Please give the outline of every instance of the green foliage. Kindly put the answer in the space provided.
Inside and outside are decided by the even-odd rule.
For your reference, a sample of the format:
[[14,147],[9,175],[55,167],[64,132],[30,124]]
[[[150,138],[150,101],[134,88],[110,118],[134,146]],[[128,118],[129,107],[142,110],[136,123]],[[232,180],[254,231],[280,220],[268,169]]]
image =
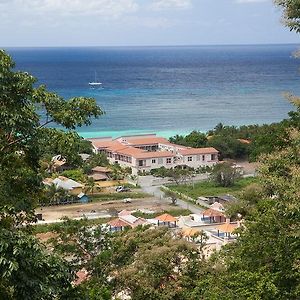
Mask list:
[[219,134],[221,135],[215,135],[210,138],[207,144],[207,146],[213,147],[219,151],[220,153],[220,157],[221,159],[226,158],[246,158],[249,152],[249,145],[241,143],[236,137],[230,136],[223,134]]
[[22,230],[19,226],[28,220],[28,216],[17,214],[15,210],[7,207],[1,209],[0,244],[0,293],[1,299],[56,299],[64,298],[64,296],[72,290],[71,282],[75,278],[67,263],[57,256],[47,253],[46,251],[30,233],[30,229],[24,226]]
[[[42,155],[44,146],[50,143],[46,141],[47,137],[51,138],[58,136],[59,138],[52,140],[55,150],[61,150],[70,151],[72,154],[64,153],[70,157],[74,154],[72,144],[78,151],[77,144],[76,133],[72,132],[65,135],[60,130],[44,128],[45,126],[53,122],[64,126],[68,129],[74,129],[78,126],[89,125],[92,117],[98,117],[103,113],[96,103],[94,99],[80,97],[66,100],[53,93],[49,92],[43,86],[35,88],[36,79],[27,73],[23,72],[13,72],[14,64],[12,60],[5,52],[1,50],[0,55],[0,145],[0,204],[12,204],[22,210],[30,210],[38,201],[41,195],[41,179],[38,175],[39,171],[39,162]],[[47,116],[46,120],[42,120],[38,109],[43,111]]]
[[300,5],[299,1],[295,0],[274,0],[275,4],[282,7],[283,9],[283,20],[286,26],[290,28],[291,31],[296,31],[298,34],[300,31],[300,12],[299,14],[300,9]]
[[71,179],[75,181],[81,182],[85,182],[86,181],[86,177],[82,170],[78,169],[73,169],[75,170],[67,170],[63,172],[62,173],[61,175]]
[[153,169],[150,171],[153,176],[165,178],[165,177],[169,177],[171,179],[177,183],[175,184],[183,183],[181,182],[188,181],[191,177],[192,173],[193,173],[191,168],[172,168],[168,169],[164,167],[161,167],[157,169]]
[[185,136],[180,135],[176,135],[176,136],[170,138],[170,142],[181,145],[188,146],[196,148],[205,147],[207,143],[207,138],[206,134],[194,130],[189,134]]
[[[58,154],[65,154],[73,164],[77,159],[77,151],[81,150],[78,135],[74,132],[67,133],[45,127],[52,122],[72,130],[79,126],[91,124],[91,118],[100,116],[103,112],[96,104],[95,99],[78,97],[67,100],[53,93],[47,91],[45,87],[35,87],[36,79],[27,73],[13,71],[14,64],[11,58],[4,51],[0,50],[0,173],[0,295],[0,299],[76,299],[71,283],[74,277],[69,266],[68,262],[49,252],[32,236],[25,226],[26,221],[32,220],[33,210],[43,195],[40,172],[40,162],[43,155],[49,156],[56,151],[66,151]],[[44,120],[40,118],[41,112],[48,117]],[[13,205],[13,209],[6,209],[5,204]],[[55,138],[51,142],[47,139]]]
[[95,154],[94,152],[89,159],[88,160],[88,161],[83,164],[82,168],[85,174],[89,174],[91,173],[93,168],[97,166],[101,166],[105,167],[109,166],[109,162],[105,154],[101,153]]
[[210,178],[216,185],[224,187],[229,187],[234,185],[237,179],[241,177],[240,171],[231,164],[229,163],[221,163],[223,164],[219,164],[215,165],[210,175]]
[[182,209],[178,208],[179,209],[174,209],[166,210],[159,212],[152,213],[148,214],[149,213],[143,213],[139,211],[137,211],[131,214],[137,217],[148,218],[154,218],[158,216],[166,213],[171,215],[175,217],[182,216],[186,216],[192,213],[190,210],[186,209]]
[[53,156],[60,155],[66,160],[67,164],[73,167],[81,166],[83,162],[78,153],[91,153],[91,147],[90,143],[87,144],[88,141],[86,141],[78,135],[76,131],[66,132],[61,130],[50,128],[44,128],[39,135],[40,150],[40,154],[43,158],[50,157],[50,160]]
[[118,193],[102,193],[90,195],[89,196],[91,200],[91,201],[95,202],[99,201],[120,200],[127,198],[129,198],[136,199],[149,197],[149,195],[145,193],[141,192],[122,192]]
[[193,185],[189,184],[167,186],[172,190],[186,195],[196,200],[199,196],[217,196],[226,194],[230,194],[236,196],[238,196],[241,191],[249,185],[258,181],[258,179],[254,177],[249,177],[247,178],[243,178],[236,181],[234,186],[226,187],[216,186],[213,182],[209,181],[205,181],[194,183]]

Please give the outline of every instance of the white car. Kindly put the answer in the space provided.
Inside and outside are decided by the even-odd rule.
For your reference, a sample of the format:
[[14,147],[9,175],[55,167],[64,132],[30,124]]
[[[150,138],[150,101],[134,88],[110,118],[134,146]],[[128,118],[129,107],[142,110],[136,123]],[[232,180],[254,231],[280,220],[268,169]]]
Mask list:
[[123,201],[123,203],[131,203],[132,201],[132,199],[130,198],[124,198]]

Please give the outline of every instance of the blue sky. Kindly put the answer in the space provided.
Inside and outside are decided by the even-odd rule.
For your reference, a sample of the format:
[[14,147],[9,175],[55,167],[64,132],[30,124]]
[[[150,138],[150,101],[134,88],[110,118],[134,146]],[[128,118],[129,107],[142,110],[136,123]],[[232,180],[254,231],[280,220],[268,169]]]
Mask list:
[[220,44],[256,44],[279,43],[298,43],[299,35],[292,33],[282,25],[280,19],[281,11],[273,4],[272,0],[0,0],[0,47],[17,46],[96,46],[139,45],[197,45]]

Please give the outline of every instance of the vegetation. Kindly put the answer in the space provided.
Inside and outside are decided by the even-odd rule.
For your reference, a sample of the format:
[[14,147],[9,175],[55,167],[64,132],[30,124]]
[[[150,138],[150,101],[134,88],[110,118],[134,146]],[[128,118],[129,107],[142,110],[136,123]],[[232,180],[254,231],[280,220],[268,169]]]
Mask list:
[[166,213],[171,215],[175,217],[181,216],[185,216],[191,214],[191,211],[187,209],[176,208],[176,209],[165,210],[161,212],[150,213],[143,213],[139,211],[133,213],[132,215],[137,216],[135,217],[150,218],[154,218],[158,216]]
[[240,178],[242,176],[241,175],[240,171],[231,164],[226,162],[224,163],[215,165],[212,170],[210,177],[211,181],[213,181],[217,186],[226,187],[234,186],[236,180]]
[[[269,125],[252,125],[236,127],[237,126],[224,126],[221,122],[212,130],[207,133],[207,142],[204,144],[201,142],[201,147],[215,147],[220,153],[220,158],[241,159],[249,159],[253,161],[258,159],[260,155],[271,153],[284,148],[287,144],[285,138],[287,129],[292,126],[299,128],[300,109],[296,107],[297,110],[289,113],[289,118],[278,123],[274,123]],[[190,141],[187,136],[176,136],[170,139],[170,141],[175,143],[193,147],[195,143]],[[198,134],[199,141],[203,140],[203,133],[193,131],[194,140]],[[288,99],[293,100],[293,96],[289,96]]]
[[[60,225],[55,224],[52,228],[54,235],[47,248],[32,235],[34,229],[29,225],[35,218],[33,209],[42,192],[40,169],[40,161],[43,151],[40,147],[47,137],[45,126],[54,121],[69,130],[91,122],[91,118],[100,116],[102,112],[93,99],[85,98],[73,98],[66,101],[57,95],[49,92],[43,87],[34,88],[35,79],[27,73],[13,71],[13,61],[4,51],[0,51],[0,196],[0,299],[106,299],[117,298],[120,292],[126,293],[133,299],[191,300],[196,299],[260,299],[295,300],[300,298],[300,269],[299,265],[300,251],[300,203],[299,199],[300,169],[300,98],[289,96],[298,109],[290,114],[290,118],[274,126],[276,134],[259,139],[248,137],[262,147],[256,149],[257,153],[268,153],[261,157],[261,165],[258,186],[248,186],[241,196],[241,202],[235,203],[233,211],[243,217],[243,226],[239,229],[240,235],[235,243],[230,243],[208,260],[204,259],[202,251],[205,243],[205,235],[201,234],[198,247],[163,226],[155,230],[144,226],[112,234],[101,226],[89,227],[86,220],[76,221],[66,220]],[[295,0],[277,0],[278,4],[282,6],[291,30],[299,31],[299,2]],[[77,287],[72,283],[75,278],[75,272],[84,268],[88,271],[89,278]],[[232,187],[213,187],[218,190],[231,189],[248,185],[252,179],[241,179]],[[46,120],[41,121],[36,108],[45,109]],[[216,129],[223,132],[222,125]],[[201,184],[212,185],[212,181]]]
[[[30,233],[25,227],[19,226],[33,220],[33,209],[42,195],[42,189],[39,163],[43,153],[43,146],[49,137],[52,143],[56,132],[59,138],[63,132],[51,128],[51,136],[45,126],[53,122],[61,125],[69,130],[74,130],[77,126],[90,125],[92,117],[98,117],[103,113],[96,104],[94,99],[79,97],[66,100],[55,94],[47,91],[44,86],[35,87],[36,79],[27,73],[13,71],[14,64],[12,60],[4,51],[0,51],[0,153],[0,236],[0,294],[2,299],[48,299],[72,297],[71,292],[71,282],[74,277],[66,261],[55,255],[47,252]],[[64,139],[56,138],[55,142],[60,143],[70,151],[75,146],[68,139],[77,135],[74,131],[69,131]],[[39,118],[41,110],[47,116],[45,120]]]
[[94,194],[89,196],[91,201],[95,202],[100,201],[117,200],[121,200],[126,198],[130,198],[134,199],[143,198],[149,197],[149,195],[145,193],[141,192],[121,192],[119,193],[106,193]]
[[177,184],[179,184],[187,181],[191,179],[192,173],[192,169],[190,168],[183,168],[185,169],[179,168],[171,168],[169,169],[164,167],[160,167],[160,168],[150,170],[151,174],[157,177],[161,177],[163,178],[167,177],[174,181]]
[[247,177],[249,178],[244,178],[237,180],[233,186],[227,187],[218,186],[214,182],[210,181],[204,181],[196,183],[192,185],[188,184],[188,185],[177,185],[167,186],[172,190],[184,194],[196,200],[199,196],[217,196],[221,195],[230,194],[236,196],[244,189],[251,184],[260,181],[256,178],[252,177]]

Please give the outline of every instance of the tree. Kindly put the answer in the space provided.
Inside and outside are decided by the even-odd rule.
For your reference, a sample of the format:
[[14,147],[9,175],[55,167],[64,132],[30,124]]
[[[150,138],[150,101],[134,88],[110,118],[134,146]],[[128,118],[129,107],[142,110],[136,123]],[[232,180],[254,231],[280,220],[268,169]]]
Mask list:
[[0,298],[3,299],[53,299],[68,298],[68,294],[71,296],[72,287],[71,282],[75,277],[73,273],[66,262],[59,257],[55,255],[47,253],[45,249],[28,230],[20,229],[23,223],[28,221],[28,216],[17,214],[17,211],[12,208],[6,207],[2,207],[0,214],[0,275]]
[[275,3],[283,8],[283,18],[284,22],[290,29],[292,31],[300,32],[300,5],[299,1],[295,0],[274,0]]
[[175,205],[176,205],[177,201],[177,194],[174,192],[168,189],[165,189],[164,192],[164,196],[168,198],[171,198],[172,204]]
[[223,187],[226,187],[234,185],[235,181],[241,176],[238,170],[232,164],[228,163],[224,162],[226,163],[222,163],[215,165],[211,173],[210,177],[212,181],[219,185]]
[[[49,131],[46,126],[52,123],[60,124],[68,130],[73,130],[78,126],[89,125],[92,118],[99,117],[102,113],[101,109],[97,106],[95,100],[91,98],[78,97],[67,100],[53,93],[47,91],[44,86],[35,87],[36,79],[27,73],[13,71],[14,64],[10,56],[0,49],[0,187],[0,276],[1,299],[65,299],[72,298],[71,293],[72,288],[71,283],[73,276],[67,262],[62,260],[55,255],[48,253],[45,249],[30,233],[26,221],[33,221],[34,209],[39,200],[43,195],[43,187],[39,171],[43,145]],[[42,111],[46,118],[40,117]],[[64,143],[65,139],[56,142]],[[57,131],[50,129],[52,133]],[[72,143],[67,145],[72,147]]]
[[93,178],[92,177],[88,177],[85,183],[85,187],[84,189],[85,193],[87,193],[91,192],[93,194],[95,190],[96,187],[99,191],[100,189],[101,188],[97,185],[96,184]]
[[[39,160],[41,157],[43,142],[49,131],[63,134],[55,129],[44,128],[49,124],[56,123],[61,125],[70,130],[74,130],[77,126],[90,125],[92,117],[99,117],[102,113],[101,109],[97,106],[95,100],[91,98],[78,97],[67,100],[53,93],[47,91],[44,86],[34,87],[36,79],[27,73],[23,72],[13,72],[14,64],[12,60],[5,52],[1,50],[0,55],[0,140],[1,144],[0,149],[1,154],[0,159],[0,204],[11,204],[21,210],[30,210],[37,202],[40,196],[41,188],[41,179],[39,176]],[[41,109],[47,118],[39,118]],[[64,140],[60,141],[52,141],[55,142],[61,142],[65,147]]]

